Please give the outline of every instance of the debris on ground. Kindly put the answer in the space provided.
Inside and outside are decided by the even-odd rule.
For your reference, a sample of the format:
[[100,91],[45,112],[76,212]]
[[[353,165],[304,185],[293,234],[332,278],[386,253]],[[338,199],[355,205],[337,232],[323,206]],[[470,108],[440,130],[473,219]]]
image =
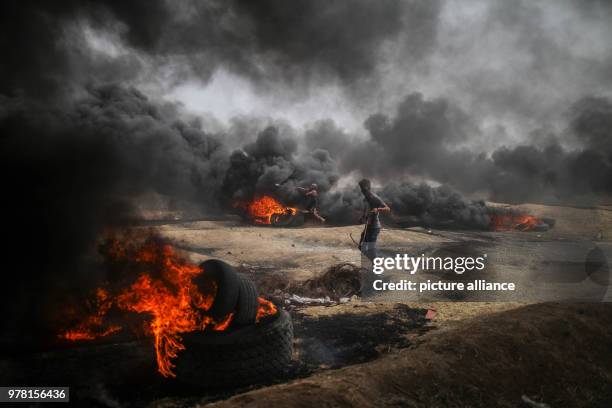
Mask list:
[[[364,269],[351,263],[341,263],[332,266],[319,276],[307,280],[300,284],[300,290],[302,294],[309,294],[314,297],[328,297],[335,300],[343,298],[349,298],[360,293],[361,285],[361,277],[364,273]],[[296,286],[291,293],[300,293]]]
[[255,282],[261,294],[286,304],[301,305],[334,305],[349,302],[353,296],[359,296],[361,287],[361,276],[365,273],[364,269],[351,263],[343,262],[332,266],[314,278],[299,281],[291,280],[281,274],[261,274],[257,271],[244,265],[239,267],[240,272],[248,274]]

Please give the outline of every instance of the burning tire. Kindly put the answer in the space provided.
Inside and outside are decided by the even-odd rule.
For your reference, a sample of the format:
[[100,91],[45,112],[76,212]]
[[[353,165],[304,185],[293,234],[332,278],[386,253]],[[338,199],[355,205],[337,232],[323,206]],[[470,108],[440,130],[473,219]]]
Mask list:
[[240,282],[238,303],[233,320],[233,325],[242,326],[255,323],[259,305],[258,298],[258,292],[253,282],[249,278],[242,274],[238,274]]
[[305,221],[304,214],[298,213],[296,214],[276,214],[271,217],[270,224],[276,227],[298,227],[303,225]]
[[290,316],[286,311],[280,309],[277,314],[263,320],[259,323],[225,332],[216,332],[210,333],[194,332],[183,335],[183,342],[186,348],[177,357],[175,370],[178,380],[196,387],[211,388],[231,388],[265,382],[282,377],[291,363],[293,348],[293,328]]
[[214,282],[217,286],[217,293],[213,304],[209,312],[213,316],[217,318],[223,318],[230,313],[235,313],[231,324],[241,326],[255,323],[258,308],[259,304],[258,299],[258,292],[254,284],[247,276],[237,273],[232,266],[220,260],[212,259],[200,264],[205,273],[195,278],[194,281],[199,288],[205,291],[207,286]]
[[211,259],[201,263],[200,266],[205,272],[194,279],[194,283],[200,288],[203,293],[206,293],[208,286],[212,280],[217,286],[217,291],[214,302],[209,312],[214,318],[222,318],[235,310],[238,302],[241,282],[233,267],[223,261],[215,259]]

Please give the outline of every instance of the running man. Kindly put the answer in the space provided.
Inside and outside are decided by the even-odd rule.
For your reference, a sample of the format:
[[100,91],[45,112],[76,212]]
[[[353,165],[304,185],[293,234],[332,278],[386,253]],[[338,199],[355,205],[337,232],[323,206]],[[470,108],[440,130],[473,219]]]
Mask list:
[[308,188],[298,187],[296,188],[303,191],[307,199],[306,208],[307,213],[311,214],[323,224],[326,220],[319,214],[318,205],[318,188],[317,184],[313,183]]

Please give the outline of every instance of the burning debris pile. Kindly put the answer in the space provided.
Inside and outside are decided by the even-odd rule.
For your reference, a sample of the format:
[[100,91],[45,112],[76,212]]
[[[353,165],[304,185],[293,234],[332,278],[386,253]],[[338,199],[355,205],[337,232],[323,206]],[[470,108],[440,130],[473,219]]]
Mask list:
[[[72,327],[60,333],[59,338],[69,341],[91,340],[111,335],[129,327],[134,328],[146,336],[153,337],[158,370],[163,377],[175,377],[173,361],[185,347],[181,337],[188,333],[209,331],[218,332],[226,331],[235,326],[258,323],[263,319],[277,314],[277,309],[272,303],[260,297],[252,297],[256,292],[251,283],[240,281],[228,265],[216,260],[206,261],[200,265],[192,264],[180,255],[171,245],[155,235],[151,235],[142,242],[123,241],[117,238],[109,238],[99,247],[111,275],[123,277],[116,284],[109,284],[107,288],[98,288],[90,306],[92,310],[90,315],[84,317]],[[255,306],[241,308],[238,297],[240,289],[246,285],[251,297],[241,301],[251,300]],[[133,276],[137,278],[130,283],[125,283]],[[141,325],[133,324],[138,319]],[[252,316],[245,316],[246,311]]]
[[553,219],[547,218],[540,218],[517,210],[509,209],[505,209],[501,210],[492,208],[489,213],[490,221],[490,229],[494,231],[502,231],[543,232],[547,231],[554,226],[555,223]]
[[298,210],[293,207],[285,206],[275,198],[269,195],[265,195],[253,198],[251,201],[235,201],[232,207],[238,208],[244,211],[244,215],[255,224],[260,225],[288,225],[295,222],[295,218],[298,214]]

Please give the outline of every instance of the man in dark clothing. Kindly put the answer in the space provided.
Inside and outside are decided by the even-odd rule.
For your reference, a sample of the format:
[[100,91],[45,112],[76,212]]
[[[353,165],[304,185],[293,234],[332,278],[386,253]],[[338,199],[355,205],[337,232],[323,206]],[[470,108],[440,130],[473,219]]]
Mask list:
[[379,213],[384,212],[389,212],[390,208],[382,199],[371,191],[371,182],[367,179],[363,179],[359,182],[359,186],[364,197],[365,206],[362,220],[365,224],[361,237],[359,246],[362,253],[372,261],[377,255],[377,251],[376,244],[379,233],[381,229],[381,225],[379,217]]
[[297,187],[298,189],[303,191],[307,199],[306,207],[307,213],[311,214],[321,222],[325,222],[325,218],[320,215],[318,209],[318,188],[317,184],[313,183],[309,188]]

